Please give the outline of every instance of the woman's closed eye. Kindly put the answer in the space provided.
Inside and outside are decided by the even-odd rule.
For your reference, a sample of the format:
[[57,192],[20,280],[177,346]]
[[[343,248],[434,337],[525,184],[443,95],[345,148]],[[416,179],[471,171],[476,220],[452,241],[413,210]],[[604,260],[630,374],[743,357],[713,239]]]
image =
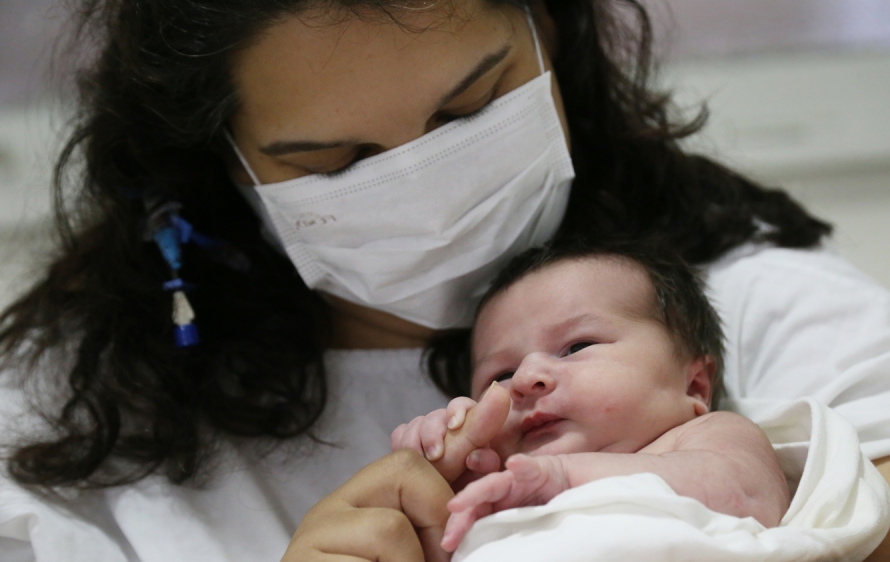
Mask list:
[[496,94],[494,88],[479,99],[473,102],[453,109],[443,110],[437,113],[434,120],[442,124],[461,119],[470,119],[484,112],[496,98]]
[[313,172],[328,177],[334,177],[344,173],[360,161],[361,161],[380,152],[375,150],[371,145],[361,145],[346,163],[330,170],[321,170]]
[[[382,153],[382,149],[370,144],[366,144],[357,146],[353,155],[344,155],[343,160],[349,159],[343,164],[336,162],[331,165],[309,170],[310,172],[330,177],[335,177],[346,172],[359,162],[367,158]],[[484,112],[496,98],[496,93],[494,88],[480,99],[470,104],[448,111],[443,111],[438,114],[437,119],[441,124],[463,119],[470,119]]]
[[515,371],[510,371],[499,375],[492,380],[499,383],[500,383],[504,382],[513,378]]

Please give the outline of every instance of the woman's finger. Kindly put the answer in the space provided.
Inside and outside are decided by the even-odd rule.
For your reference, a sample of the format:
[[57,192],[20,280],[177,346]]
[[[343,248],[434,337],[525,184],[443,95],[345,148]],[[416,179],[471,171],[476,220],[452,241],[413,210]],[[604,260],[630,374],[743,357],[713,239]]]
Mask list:
[[438,545],[444,532],[444,527],[449,515],[446,504],[454,496],[449,485],[429,462],[412,450],[405,449],[390,454],[367,466],[331,495],[341,497],[356,507],[390,507],[403,512],[416,530],[421,540],[427,562],[447,560]]
[[447,481],[453,482],[466,471],[466,459],[473,450],[487,447],[490,442],[497,434],[505,422],[510,410],[511,400],[506,389],[495,383],[475,407],[471,408],[467,413],[465,422],[460,429],[447,432],[444,444],[445,452],[443,456],[433,464]]
[[449,513],[445,505],[454,496],[448,484],[425,459],[414,451],[403,449],[370,464],[310,510],[299,527],[282,562],[333,562],[332,556],[352,556],[360,559],[394,562],[445,562],[448,558],[439,545]]
[[281,562],[331,562],[342,559],[388,562],[423,562],[424,554],[420,541],[409,519],[399,510],[388,508],[347,508],[339,511],[324,510],[319,514],[307,514],[307,518],[318,516],[322,518],[304,520]]

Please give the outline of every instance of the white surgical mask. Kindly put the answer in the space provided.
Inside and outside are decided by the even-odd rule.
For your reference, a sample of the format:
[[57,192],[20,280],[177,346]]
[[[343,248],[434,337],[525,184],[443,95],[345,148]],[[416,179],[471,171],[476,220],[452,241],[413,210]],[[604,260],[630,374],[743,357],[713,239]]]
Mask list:
[[545,71],[535,35],[542,75],[499,98],[474,117],[456,120],[404,145],[359,162],[340,175],[314,175],[262,186],[236,146],[232,143],[254,183],[264,209],[258,209],[267,229],[274,232],[308,287],[435,329],[470,327],[477,303],[498,271],[516,254],[549,241],[556,231],[564,214],[574,171],[552,95],[550,73]]

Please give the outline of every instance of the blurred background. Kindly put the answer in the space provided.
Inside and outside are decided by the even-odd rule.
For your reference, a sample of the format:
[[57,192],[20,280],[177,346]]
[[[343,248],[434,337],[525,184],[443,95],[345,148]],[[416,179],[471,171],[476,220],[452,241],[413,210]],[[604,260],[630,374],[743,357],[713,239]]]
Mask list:
[[[690,148],[719,159],[769,185],[785,187],[816,214],[836,224],[832,247],[874,278],[890,287],[890,24],[890,0],[645,0],[655,19],[662,85],[675,91],[681,107],[693,113],[702,102],[707,102],[712,116],[704,132],[689,140]],[[66,80],[64,64],[52,65],[56,39],[69,23],[59,0],[0,0],[0,307],[29,283],[37,269],[45,262],[48,249],[49,186],[52,164],[64,133],[65,115],[58,103],[71,99],[73,88]]]

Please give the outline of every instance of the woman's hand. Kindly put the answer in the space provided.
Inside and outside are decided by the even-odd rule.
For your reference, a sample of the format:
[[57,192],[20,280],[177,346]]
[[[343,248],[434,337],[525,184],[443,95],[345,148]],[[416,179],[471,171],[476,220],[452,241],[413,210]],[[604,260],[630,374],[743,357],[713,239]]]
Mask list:
[[[449,484],[468,472],[467,464],[475,466],[471,453],[486,446],[499,430],[509,412],[511,398],[503,387],[493,387],[476,406],[467,411],[464,423],[447,433],[444,442],[446,453],[433,465],[412,449],[399,450],[369,465],[310,510],[297,530],[281,562],[446,562],[450,557],[439,547],[449,513],[446,504],[454,495]],[[480,468],[486,469],[497,456],[488,448]],[[500,467],[496,459],[490,472]]]
[[478,404],[469,398],[463,397],[456,398],[450,402],[447,408],[434,411],[427,415],[416,418],[409,423],[400,426],[392,433],[391,444],[393,450],[412,449],[425,456],[447,481],[452,483],[455,490],[459,490],[469,482],[483,475],[499,470],[500,458],[487,446],[500,430],[509,413],[511,401],[507,390],[495,383],[483,396]]
[[297,530],[281,562],[446,562],[449,557],[439,546],[449,514],[445,504],[454,496],[450,486],[424,458],[410,449],[402,449],[370,464],[310,510]]

